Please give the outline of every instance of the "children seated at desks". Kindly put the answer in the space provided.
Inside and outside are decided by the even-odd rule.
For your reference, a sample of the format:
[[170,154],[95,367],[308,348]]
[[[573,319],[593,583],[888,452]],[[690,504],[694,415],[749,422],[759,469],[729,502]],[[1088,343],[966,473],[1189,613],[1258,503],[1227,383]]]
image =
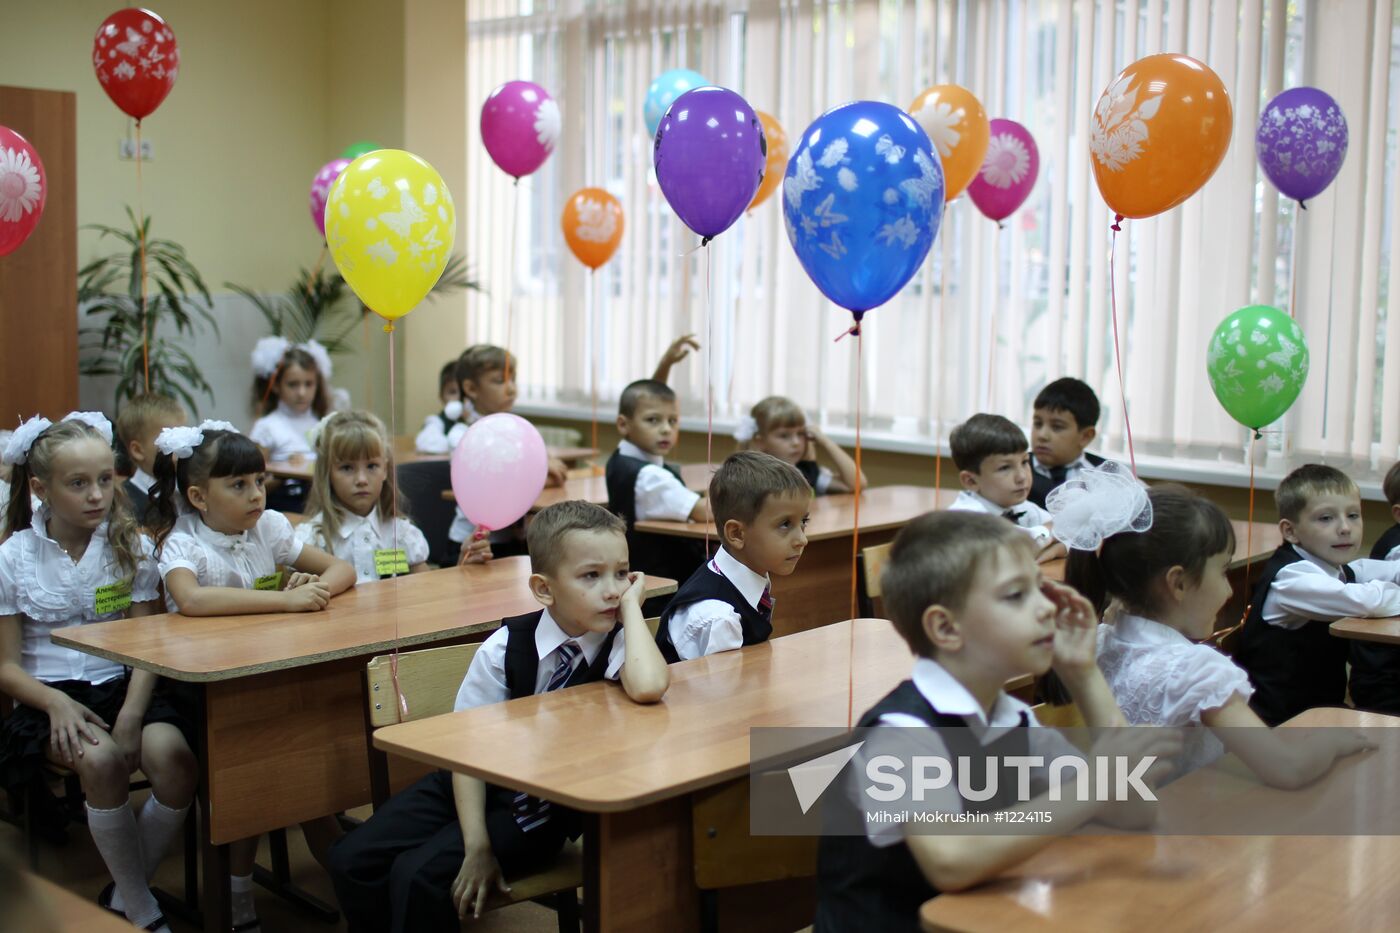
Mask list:
[[457,375],[457,358],[443,365],[439,375],[439,399],[443,406],[441,412],[426,416],[422,430],[415,437],[415,448],[418,453],[433,455],[449,454],[456,446],[468,425],[464,415],[464,407]]
[[[297,465],[315,457],[306,435],[332,408],[327,382],[331,369],[330,357],[316,340],[294,346],[283,337],[266,337],[259,340],[251,355],[254,376],[253,398],[255,411],[260,415],[248,435],[261,449],[266,460]],[[274,480],[268,482],[268,509],[302,513],[307,491],[306,483],[294,479]]]
[[131,476],[122,484],[138,525],[145,525],[150,490],[154,483],[153,469],[157,453],[154,443],[156,436],[167,427],[177,427],[187,424],[187,416],[182,406],[174,398],[156,393],[148,393],[133,398],[123,407],[117,418],[116,427],[117,440],[120,456],[124,456],[132,468]]
[[[1400,715],[1400,647],[1352,639],[1350,646],[1350,672],[1348,684],[1351,699],[1356,708]],[[1377,539],[1369,555],[1372,560],[1400,561],[1400,461],[1387,471],[1382,488],[1395,523]]]
[[1028,499],[1040,508],[1045,508],[1047,494],[1085,468],[1102,464],[1105,459],[1085,450],[1096,438],[1096,425],[1100,415],[1100,404],[1093,390],[1081,380],[1066,377],[1049,382],[1040,392],[1033,403],[1032,448],[1032,484]]
[[953,430],[950,436],[951,453],[963,488],[949,508],[956,511],[976,511],[1003,517],[1021,528],[1036,544],[1039,562],[1043,562],[1064,556],[1065,548],[1050,535],[1050,514],[1027,498],[1031,484],[1031,469],[1025,436],[1015,424],[1000,415],[976,414]]
[[1347,475],[1327,465],[1307,464],[1292,471],[1280,484],[1275,494],[1284,542],[1260,571],[1235,652],[1236,661],[1247,671],[1256,691],[1249,704],[1266,724],[1277,725],[1312,707],[1344,705],[1347,688],[1348,640],[1331,636],[1329,623],[1345,617],[1382,617],[1400,614],[1400,562],[1358,559],[1363,531],[1359,489]]
[[[316,547],[297,541],[289,521],[279,512],[266,508],[263,455],[259,447],[226,422],[205,421],[197,427],[169,427],[156,437],[157,457],[150,509],[150,528],[156,540],[159,570],[165,584],[167,609],[188,616],[218,616],[324,610],[331,598],[355,585],[356,573],[350,564]],[[236,929],[252,929],[257,926],[251,876],[258,840],[254,838],[232,843],[230,852],[233,919]],[[324,864],[325,852],[341,832],[333,816],[301,824],[313,855]],[[176,498],[190,507],[177,517]],[[284,582],[281,566],[289,566],[294,570]]]
[[392,448],[382,421],[366,411],[333,412],[311,433],[316,457],[315,478],[308,499],[308,516],[295,530],[296,541],[316,546],[353,565],[358,585],[389,577],[428,570],[429,546],[423,534],[407,516],[407,503],[395,484],[388,481],[394,470]]
[[1267,785],[1289,788],[1304,786],[1328,771],[1337,759],[1367,747],[1363,738],[1345,729],[1312,730],[1294,738],[1266,729],[1248,704],[1254,691],[1244,670],[1205,640],[1213,634],[1218,613],[1232,595],[1226,572],[1234,554],[1235,540],[1230,520],[1217,505],[1177,484],[1163,484],[1147,490],[1126,474],[1105,476],[1090,468],[1079,475],[1086,488],[1077,492],[1080,503],[1055,502],[1068,508],[1057,514],[1056,533],[1073,540],[1065,581],[1089,599],[1099,613],[1110,612],[1098,629],[1098,664],[1130,724],[1185,727],[1178,775],[1206,766],[1228,751],[1237,754]]
[[675,392],[665,384],[650,378],[629,383],[620,397],[617,428],[622,439],[606,463],[605,476],[610,510],[626,521],[629,546],[639,568],[648,573],[685,581],[704,560],[703,549],[697,542],[675,536],[639,533],[634,530],[636,521],[653,520],[709,522],[712,517],[709,501],[701,494],[687,489],[677,468],[665,462],[665,455],[675,447],[679,433],[679,408]]
[[699,567],[681,586],[661,615],[656,640],[663,656],[670,664],[766,641],[772,632],[773,601],[770,590],[770,576],[789,576],[795,569],[808,541],[805,534],[812,491],[805,477],[792,465],[766,453],[744,451],[729,456],[711,479],[709,496],[721,545],[713,558]]
[[[391,799],[336,845],[331,854],[332,877],[350,931],[410,933],[456,932],[467,914],[478,916],[490,893],[509,890],[507,880],[546,867],[582,828],[577,812],[466,776],[437,771]],[[529,524],[530,588],[542,610],[506,620],[479,648],[459,689],[455,706],[458,711],[600,680],[620,681],[629,698],[640,703],[658,702],[669,686],[669,673],[641,614],[644,575],[630,571],[624,524],[597,504],[568,500],[541,510]]]
[[[139,929],[169,932],[148,884],[184,820],[195,790],[196,763],[181,730],[181,716],[164,697],[153,694],[157,676],[137,669],[128,675],[120,664],[53,644],[48,636],[57,628],[160,613],[157,569],[150,540],[141,534],[117,486],[110,425],[100,413],[74,412],[56,425],[38,417],[21,425],[3,450],[3,462],[14,467],[12,494],[6,505],[10,534],[0,547],[0,691],[17,702],[13,713],[0,724],[0,783],[9,788],[39,780],[45,760],[76,771],[84,794],[87,823],[97,849],[114,881],[99,895],[99,905],[126,918]],[[129,803],[129,776],[139,767],[151,782],[152,793],[137,815]],[[42,502],[31,515],[31,490]]]
[[[1041,755],[1046,761],[1071,750],[1067,740],[1052,730],[1039,728],[1031,709],[1002,690],[1008,679],[1028,673],[1042,675],[1053,666],[1066,683],[1091,728],[1126,725],[1095,660],[1095,615],[1089,603],[1070,588],[1040,578],[1033,542],[1006,522],[978,513],[943,511],[922,515],[897,533],[881,582],[888,616],[916,656],[911,676],[861,717],[858,726],[900,726],[932,731],[912,737],[924,753],[958,762],[969,756]],[[816,931],[919,930],[919,906],[940,892],[968,888],[1031,856],[1055,839],[1050,831],[1024,835],[964,835],[935,827],[923,832],[907,817],[897,822],[864,822],[865,834],[824,836],[819,845]],[[1149,825],[1156,812],[1144,801],[1107,802],[1096,794],[1065,791],[1057,801],[1041,790],[1031,801],[1016,801],[1018,780],[1001,780],[993,798],[979,803],[964,799],[954,790],[921,805],[940,812],[1051,810],[1054,834],[1071,832],[1092,820],[1139,827]],[[1108,729],[1095,740],[1091,755],[1171,757],[1181,745],[1172,731]],[[1032,783],[1042,789],[1048,777],[1046,768],[1031,768]],[[870,742],[890,740],[872,732]]]
[[[817,427],[808,425],[804,411],[792,400],[779,396],[770,396],[757,403],[735,431],[734,438],[749,449],[773,455],[796,467],[817,495],[852,492],[857,484],[857,470],[854,460]],[[818,450],[831,460],[839,476],[814,458]],[[860,486],[865,485],[863,473],[860,477]]]

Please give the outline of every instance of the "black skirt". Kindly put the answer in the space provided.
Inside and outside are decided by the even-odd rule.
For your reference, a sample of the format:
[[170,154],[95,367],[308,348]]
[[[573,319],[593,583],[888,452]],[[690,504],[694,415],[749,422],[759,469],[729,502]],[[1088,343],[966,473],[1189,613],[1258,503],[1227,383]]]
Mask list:
[[[26,783],[42,772],[49,745],[50,729],[48,713],[17,703],[11,714],[0,723],[0,786],[15,787]],[[123,676],[100,684],[74,680],[46,683],[98,714],[109,726],[113,725],[125,699],[128,680]],[[143,726],[155,723],[169,723],[178,727],[188,740],[189,725],[159,686],[151,698],[143,720]]]

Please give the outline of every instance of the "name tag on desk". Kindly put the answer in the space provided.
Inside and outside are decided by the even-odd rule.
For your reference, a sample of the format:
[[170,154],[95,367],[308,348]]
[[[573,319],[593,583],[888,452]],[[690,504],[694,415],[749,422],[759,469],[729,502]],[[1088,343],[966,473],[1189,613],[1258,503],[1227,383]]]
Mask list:
[[408,574],[410,569],[404,549],[376,549],[374,553],[375,571],[377,576],[382,577]]
[[102,615],[124,611],[130,608],[132,601],[132,581],[123,581],[97,588],[94,595],[95,611],[97,615]]
[[281,589],[283,574],[279,571],[272,574],[257,578],[254,582],[253,589],[267,591],[277,591]]

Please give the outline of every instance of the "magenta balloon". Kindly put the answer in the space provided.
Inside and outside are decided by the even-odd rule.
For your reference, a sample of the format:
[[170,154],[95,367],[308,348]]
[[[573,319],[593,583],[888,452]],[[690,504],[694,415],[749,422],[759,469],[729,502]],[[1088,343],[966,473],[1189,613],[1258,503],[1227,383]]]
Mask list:
[[1000,222],[1013,213],[1025,202],[1037,180],[1039,164],[1038,149],[1029,130],[1018,122],[997,118],[989,122],[989,145],[982,165],[967,190],[971,199],[982,213],[994,221]]
[[344,169],[350,165],[351,160],[338,158],[325,164],[316,174],[311,185],[309,199],[309,210],[314,223],[319,233],[325,237],[325,208],[329,190],[336,179]]
[[760,185],[766,165],[766,141],[757,115],[741,96],[729,89],[709,86],[686,91],[671,104],[660,124],[654,140],[654,166],[659,185],[669,204],[685,225],[707,241],[730,227],[746,209]]
[[473,525],[490,530],[505,529],[523,518],[544,488],[548,466],[547,449],[539,433],[528,421],[510,413],[498,413],[481,418],[469,428],[450,457],[451,482],[458,506]]
[[509,175],[517,179],[535,172],[554,149],[560,135],[561,117],[557,102],[541,86],[528,81],[514,79],[491,91],[482,109],[480,125],[484,145],[494,162]]

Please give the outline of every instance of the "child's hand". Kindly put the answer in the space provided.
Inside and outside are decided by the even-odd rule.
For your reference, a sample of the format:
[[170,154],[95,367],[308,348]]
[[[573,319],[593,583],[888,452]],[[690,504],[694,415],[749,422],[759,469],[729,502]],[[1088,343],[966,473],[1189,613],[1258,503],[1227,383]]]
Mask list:
[[289,576],[285,589],[290,590],[312,583],[319,582],[319,576],[315,574],[300,572],[292,572]]
[[621,601],[623,606],[634,606],[640,610],[645,597],[645,574],[641,572],[634,572],[629,575],[630,586],[622,593]]
[[121,752],[129,770],[134,772],[141,766],[142,726],[140,715],[128,714],[124,707],[117,717],[111,735]]
[[48,708],[51,746],[63,762],[71,766],[84,755],[83,744],[98,745],[98,739],[92,728],[93,724],[105,731],[110,728],[104,720],[89,708],[55,690],[57,697]]
[[293,612],[311,612],[324,610],[328,604],[330,597],[329,588],[322,582],[317,580],[284,591],[283,595],[286,601],[286,611]]
[[694,334],[686,334],[679,337],[671,343],[663,355],[659,366],[670,366],[685,359],[693,349],[697,351],[701,349],[701,345]]
[[488,846],[467,848],[461,868],[452,885],[451,893],[453,904],[461,919],[465,919],[470,909],[473,918],[479,918],[483,907],[492,889],[507,893],[511,890],[505,881],[498,862]]
[[1328,740],[1333,746],[1334,758],[1343,758],[1364,751],[1374,750],[1378,745],[1363,734],[1350,729],[1328,729],[1326,733]]
[[1090,756],[1115,759],[1121,756],[1126,757],[1131,770],[1141,758],[1154,755],[1157,759],[1143,774],[1144,783],[1155,789],[1176,771],[1175,760],[1180,757],[1183,747],[1181,730],[1176,728],[1119,727],[1103,730],[1091,746]]
[[1074,589],[1061,583],[1046,580],[1041,582],[1041,592],[1055,605],[1055,631],[1052,666],[1063,675],[1071,676],[1093,668],[1096,663],[1097,618],[1092,604]]
[[463,542],[460,552],[458,566],[464,566],[470,564],[484,563],[491,560],[493,556],[490,546],[489,532],[477,529],[468,540]]
[[564,485],[568,477],[568,469],[564,462],[558,458],[550,457],[548,461],[546,483],[546,487],[560,487]]
[[1046,545],[1037,556],[1037,563],[1042,564],[1067,557],[1067,549],[1063,542],[1052,540],[1050,544]]

